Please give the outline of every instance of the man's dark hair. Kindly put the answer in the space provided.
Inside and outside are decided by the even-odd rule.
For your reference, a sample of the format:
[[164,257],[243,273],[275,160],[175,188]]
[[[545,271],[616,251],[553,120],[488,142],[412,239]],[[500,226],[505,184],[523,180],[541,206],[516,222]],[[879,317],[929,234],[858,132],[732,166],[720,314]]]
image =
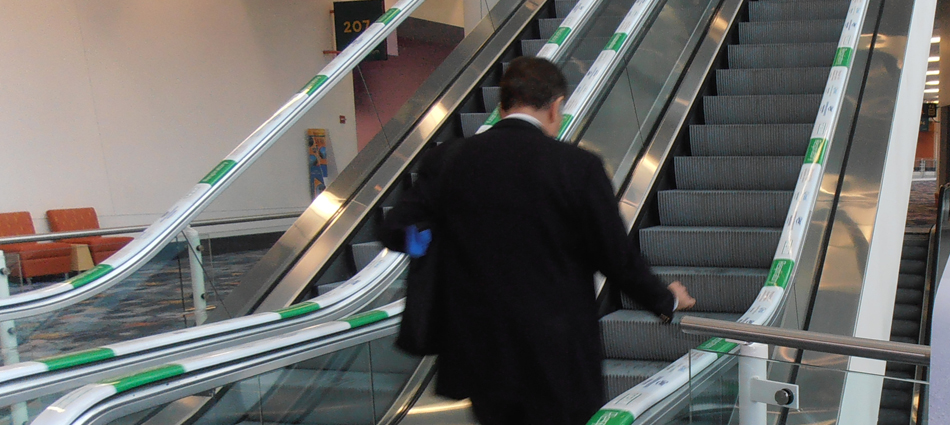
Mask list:
[[500,85],[501,89],[500,100],[502,110],[509,110],[515,107],[527,106],[539,109],[545,108],[560,96],[565,96],[567,92],[567,83],[565,78],[558,68],[548,60],[531,57],[519,57],[512,61],[503,76]]

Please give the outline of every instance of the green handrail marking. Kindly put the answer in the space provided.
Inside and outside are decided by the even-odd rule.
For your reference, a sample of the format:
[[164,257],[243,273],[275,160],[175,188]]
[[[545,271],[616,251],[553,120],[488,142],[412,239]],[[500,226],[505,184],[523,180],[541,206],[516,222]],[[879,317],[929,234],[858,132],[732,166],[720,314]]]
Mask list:
[[791,273],[795,263],[793,260],[785,259],[774,259],[772,265],[764,286],[769,287],[780,287],[784,289],[788,286]]
[[114,269],[112,266],[105,264],[101,264],[79,275],[72,278],[67,281],[74,289],[83,286],[96,280],[112,271]]
[[184,374],[185,370],[183,366],[176,364],[170,364],[149,370],[133,375],[122,378],[115,381],[105,382],[105,384],[114,386],[118,394],[119,393],[144,385]]
[[319,304],[311,302],[304,302],[299,304],[275,311],[276,313],[280,314],[281,318],[285,319],[298,316],[322,309]]
[[587,425],[630,425],[635,419],[634,415],[630,412],[618,410],[605,409],[599,411],[588,421]]
[[46,364],[49,371],[54,371],[71,367],[90,363],[115,357],[113,350],[106,348],[95,348],[72,353],[54,356],[38,360],[41,363]]
[[358,327],[389,318],[389,314],[384,311],[373,310],[371,311],[349,317],[341,320],[350,324],[352,328]]
[[214,185],[223,178],[226,173],[236,166],[236,161],[232,160],[223,160],[202,179],[199,183]]

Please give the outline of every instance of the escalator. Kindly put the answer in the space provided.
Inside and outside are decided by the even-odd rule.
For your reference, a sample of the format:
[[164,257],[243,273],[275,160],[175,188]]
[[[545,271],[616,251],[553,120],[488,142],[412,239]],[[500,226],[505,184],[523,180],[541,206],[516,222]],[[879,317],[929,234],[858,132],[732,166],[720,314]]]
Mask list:
[[[726,65],[715,71],[715,85],[702,99],[702,106],[682,143],[689,145],[673,156],[671,167],[657,191],[653,206],[657,214],[642,221],[638,233],[641,250],[665,282],[682,281],[698,300],[695,308],[685,314],[736,322],[752,304],[767,277],[798,178],[821,97],[850,1],[844,0],[793,2],[761,0],[748,3],[748,19],[738,22],[737,37],[728,43]],[[623,296],[621,308],[601,318],[602,340],[607,358],[604,371],[608,398],[615,397],[653,375],[703,342],[701,336],[684,336],[676,326],[667,326]]]
[[[891,341],[915,344],[929,344],[922,331],[927,329],[926,316],[924,309],[928,306],[924,299],[929,291],[928,284],[928,269],[936,268],[936,264],[928,268],[931,255],[931,235],[927,233],[908,231],[904,237],[901,253],[901,262],[891,330]],[[906,364],[888,363],[884,376],[892,378],[885,381],[882,393],[878,425],[886,425],[911,423],[911,418],[916,415],[913,397],[915,384],[911,381],[917,379],[918,366]]]

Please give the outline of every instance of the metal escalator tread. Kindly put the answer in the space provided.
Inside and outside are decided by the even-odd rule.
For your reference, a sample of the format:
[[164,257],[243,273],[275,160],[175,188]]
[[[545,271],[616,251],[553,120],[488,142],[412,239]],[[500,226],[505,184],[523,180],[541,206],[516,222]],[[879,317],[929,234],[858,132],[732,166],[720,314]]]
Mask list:
[[739,30],[740,44],[765,44],[788,43],[811,43],[834,42],[838,40],[844,23],[843,19],[821,20],[785,21],[749,22],[739,23]]
[[845,18],[850,4],[846,2],[831,0],[806,1],[792,2],[762,1],[754,1],[749,3],[749,10],[750,20],[758,22],[765,21],[778,21],[800,19],[820,19]]
[[[653,267],[653,272],[666,282],[679,281],[689,288],[691,293],[697,300],[696,311],[725,313],[739,311],[745,308],[753,302],[768,274],[768,269],[762,268],[728,268],[706,267],[660,267]],[[622,294],[621,299],[623,309],[637,310],[642,308],[632,299]]]
[[832,62],[823,60],[828,56],[833,57],[837,46],[837,42],[829,42],[825,43],[783,44],[728,45],[728,59],[730,68],[734,69],[757,68],[817,67],[830,66]]
[[[927,259],[929,255],[929,236],[907,233],[905,235],[901,252],[900,273],[898,278],[890,337],[890,341],[915,344],[919,343]],[[885,425],[909,423],[913,412],[913,383],[901,380],[914,380],[917,368],[913,365],[889,362],[884,373],[889,379],[884,381],[878,418],[878,424]]]
[[742,69],[726,69],[717,71],[717,92],[721,95],[749,95],[755,93],[773,95],[796,95],[819,92],[824,89],[831,67],[807,67],[803,68]]
[[811,124],[738,125],[691,125],[689,138],[692,156],[738,156],[742,155],[765,156],[792,156],[799,155],[806,150],[812,128]]
[[664,325],[626,296],[621,296],[621,308],[601,318],[602,338],[608,360],[605,364],[605,385],[612,398],[637,382],[636,372],[625,378],[617,372],[626,368],[636,371],[655,365],[643,363],[677,359],[705,339],[680,334],[677,324],[683,314],[736,321],[750,306],[766,279],[798,177],[843,23],[848,0],[787,2],[775,0],[750,2],[752,22],[740,23],[738,44],[727,45],[728,68],[716,71],[716,94],[702,98],[702,111],[689,130],[689,153],[673,156],[672,186],[657,192],[657,222],[638,230],[641,251],[662,281],[682,281],[698,299],[693,311],[676,314],[673,325]]

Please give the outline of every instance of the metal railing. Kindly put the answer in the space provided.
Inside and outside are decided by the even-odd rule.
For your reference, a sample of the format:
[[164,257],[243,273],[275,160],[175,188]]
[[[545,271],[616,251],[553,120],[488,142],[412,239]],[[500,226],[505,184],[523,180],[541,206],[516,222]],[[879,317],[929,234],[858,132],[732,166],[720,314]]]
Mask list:
[[819,351],[827,353],[928,366],[931,358],[931,350],[930,346],[845,336],[748,324],[685,315],[680,323],[681,330],[689,334],[707,335],[752,343],[761,343],[805,350]]
[[[146,230],[150,226],[142,225],[130,226],[96,229],[62,232],[53,232],[40,234],[5,237],[0,237],[0,245],[33,242],[62,240],[63,239],[136,233]],[[293,218],[299,217],[302,213],[302,212],[257,215],[194,221],[189,225],[193,227],[203,227],[219,225],[237,224]]]

